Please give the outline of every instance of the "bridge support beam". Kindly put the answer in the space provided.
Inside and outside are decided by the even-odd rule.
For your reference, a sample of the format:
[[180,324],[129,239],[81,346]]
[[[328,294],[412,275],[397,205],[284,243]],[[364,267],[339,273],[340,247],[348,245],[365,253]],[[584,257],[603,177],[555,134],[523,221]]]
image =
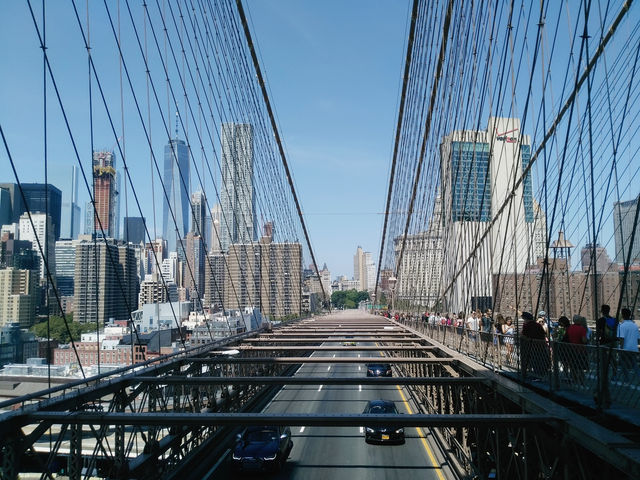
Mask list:
[[71,438],[70,439],[70,454],[68,458],[68,471],[70,480],[80,480],[82,476],[82,424],[75,424],[70,427]]

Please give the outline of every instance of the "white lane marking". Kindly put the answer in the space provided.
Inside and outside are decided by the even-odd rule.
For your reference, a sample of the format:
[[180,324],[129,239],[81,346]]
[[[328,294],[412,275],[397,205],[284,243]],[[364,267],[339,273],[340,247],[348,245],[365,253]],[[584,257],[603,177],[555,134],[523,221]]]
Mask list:
[[336,356],[336,354],[333,354],[333,358],[337,357]]
[[328,372],[331,368],[331,366],[330,366],[327,368]]
[[359,390],[361,393],[362,389],[362,385],[359,385]]
[[358,358],[362,357],[361,356],[361,354],[358,354]]
[[300,429],[299,433],[303,433],[306,427],[304,426],[303,425]]
[[358,370],[360,371],[361,370],[361,366],[358,366]]
[[324,385],[320,385],[318,389],[318,391],[321,391],[323,386]]
[[364,427],[360,427],[360,433],[364,433]]

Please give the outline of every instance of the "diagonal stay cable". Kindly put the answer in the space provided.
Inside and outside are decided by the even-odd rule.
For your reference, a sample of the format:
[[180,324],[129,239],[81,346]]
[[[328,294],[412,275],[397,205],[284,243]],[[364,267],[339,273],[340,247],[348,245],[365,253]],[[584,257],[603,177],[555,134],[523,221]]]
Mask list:
[[[570,95],[556,117],[553,123],[545,135],[540,145],[532,156],[529,164],[512,187],[511,194],[513,195],[529,173],[541,153],[545,148],[548,141],[554,134],[567,111],[573,105],[582,86],[602,54],[605,48],[617,30],[617,29],[629,10],[633,0],[627,0],[622,7],[616,18],[610,27],[606,35],[602,40],[593,56],[587,65],[581,76],[577,81]],[[461,267],[451,280],[441,295],[445,296],[455,283],[457,278],[466,266],[474,257],[479,247],[492,229],[497,220],[501,217],[512,196],[508,195],[487,226]]]
[[447,46],[449,29],[451,22],[451,16],[453,8],[453,0],[449,0],[443,27],[442,42],[432,88],[429,108],[424,131],[419,159],[414,179],[412,192],[402,239],[402,243],[398,258],[396,261],[396,267],[401,264],[402,258],[406,243],[406,239],[413,211],[418,186],[425,154],[427,141],[429,136],[435,101],[445,57]]
[[[2,127],[0,124],[0,133],[5,149],[8,158],[18,186],[31,226],[34,232],[36,231],[31,212],[16,169],[12,154],[11,153]],[[80,368],[83,378],[87,378],[81,363],[79,354],[76,348],[72,333],[71,333],[67,319],[63,309],[60,297],[56,289],[54,289],[54,293],[63,318],[66,331],[70,338],[70,341]],[[35,235],[35,237],[39,252],[44,261],[47,278],[51,285],[55,285],[49,266],[48,258],[45,254],[43,246],[39,235]]]
[[[282,143],[268,95],[249,28],[244,10],[242,4],[242,0],[236,0],[236,3],[253,62],[257,77],[263,96],[275,138],[283,164],[287,178],[302,227],[305,238],[313,263],[316,272],[319,271],[316,260],[310,241],[307,229],[292,178]],[[328,298],[324,289],[324,285],[320,282],[323,297]]]

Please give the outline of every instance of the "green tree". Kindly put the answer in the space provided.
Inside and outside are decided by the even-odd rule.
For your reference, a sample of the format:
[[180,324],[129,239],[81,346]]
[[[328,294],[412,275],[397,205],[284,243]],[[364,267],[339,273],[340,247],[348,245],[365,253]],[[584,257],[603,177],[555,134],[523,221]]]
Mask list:
[[[67,322],[69,329],[66,328],[64,318],[56,316],[50,316],[49,327],[50,339],[59,341],[61,343],[69,343],[72,339],[75,341],[79,341],[82,333],[95,332],[96,327],[95,324],[74,322],[72,315],[67,315]],[[38,337],[47,338],[47,321],[36,324],[29,329]],[[71,333],[71,338],[69,335],[69,330]]]
[[363,301],[368,301],[370,298],[369,293],[366,291],[360,291],[356,293],[354,301],[356,305]]
[[357,305],[352,299],[348,298],[345,301],[345,305],[344,303],[345,308],[350,309],[354,309],[358,306]]
[[353,290],[341,291],[336,291],[332,293],[331,300],[334,308],[343,308],[350,309],[357,308],[358,304],[362,301],[369,300],[369,293],[365,291],[359,291],[352,289]]
[[336,308],[343,308],[345,307],[345,303],[347,292],[345,291],[336,291],[332,293],[331,298],[332,305]]

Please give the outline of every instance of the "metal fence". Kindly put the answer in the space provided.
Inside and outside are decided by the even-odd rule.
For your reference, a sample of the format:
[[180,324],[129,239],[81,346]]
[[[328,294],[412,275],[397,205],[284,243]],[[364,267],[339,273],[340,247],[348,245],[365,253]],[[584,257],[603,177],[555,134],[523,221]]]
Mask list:
[[521,378],[553,393],[561,393],[567,396],[579,395],[599,407],[607,408],[613,404],[618,407],[640,408],[640,354],[609,347],[589,345],[579,345],[556,341],[531,340],[517,335],[504,335],[470,330],[463,327],[440,325],[430,325],[420,320],[410,319],[399,319],[404,324],[458,352],[465,354],[476,361],[497,371],[510,372],[517,375]]

